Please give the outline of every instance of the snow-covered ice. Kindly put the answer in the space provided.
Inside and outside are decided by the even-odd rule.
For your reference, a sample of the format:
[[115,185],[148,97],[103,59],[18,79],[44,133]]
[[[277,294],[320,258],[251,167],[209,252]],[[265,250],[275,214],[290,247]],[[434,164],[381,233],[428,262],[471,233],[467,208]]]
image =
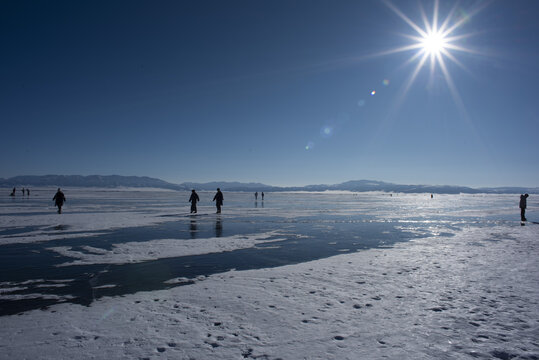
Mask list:
[[[539,359],[539,276],[537,259],[539,254],[539,229],[537,225],[520,226],[514,196],[444,196],[445,201],[427,202],[424,194],[395,196],[389,201],[386,194],[365,194],[351,200],[347,194],[338,195],[340,215],[336,216],[329,204],[335,204],[335,194],[298,194],[292,206],[285,202],[275,205],[267,194],[265,207],[240,207],[247,195],[237,194],[237,208],[233,209],[225,192],[224,236],[215,236],[212,219],[208,228],[202,221],[194,231],[185,231],[185,237],[146,239],[142,241],[120,241],[108,247],[83,245],[86,238],[79,239],[81,246],[61,245],[62,237],[42,246],[63,254],[57,272],[100,263],[122,263],[128,259],[150,263],[165,257],[180,258],[192,253],[232,252],[264,245],[287,248],[283,238],[293,238],[290,243],[314,244],[312,236],[320,232],[328,247],[339,247],[345,236],[355,239],[342,246],[362,241],[370,232],[354,238],[361,228],[376,220],[383,225],[396,219],[396,227],[384,228],[385,236],[408,236],[408,241],[381,243],[374,247],[327,257],[314,256],[314,260],[241,271],[231,270],[193,278],[172,276],[165,281],[172,288],[101,297],[84,306],[68,302],[0,318],[0,358],[13,359],[37,358],[230,359]],[[1,283],[0,296],[16,296],[17,288],[45,286],[52,290],[75,281],[69,279],[35,278]],[[171,206],[159,215],[183,213],[184,209]],[[528,219],[534,219],[536,204],[531,196]],[[234,228],[236,223],[255,224],[243,232]],[[159,216],[153,226],[158,230],[166,217]],[[116,283],[95,284],[104,289],[115,288]],[[21,220],[3,228],[26,225]],[[265,227],[258,232],[252,232],[260,222]],[[20,240],[30,244],[32,235]],[[224,249],[213,243],[223,241]],[[145,247],[155,249],[152,255]]]
[[79,259],[57,266],[64,266],[90,264],[117,264],[139,262],[162,258],[166,258],[223,252],[252,247],[263,243],[283,241],[286,238],[273,238],[281,234],[276,231],[247,235],[238,235],[227,237],[218,237],[202,239],[177,241],[179,239],[161,239],[142,242],[123,243],[115,245],[113,249],[109,251],[97,248],[87,246],[82,248],[86,251],[84,252],[72,250],[72,247],[53,247],[48,249],[59,253],[64,256]]

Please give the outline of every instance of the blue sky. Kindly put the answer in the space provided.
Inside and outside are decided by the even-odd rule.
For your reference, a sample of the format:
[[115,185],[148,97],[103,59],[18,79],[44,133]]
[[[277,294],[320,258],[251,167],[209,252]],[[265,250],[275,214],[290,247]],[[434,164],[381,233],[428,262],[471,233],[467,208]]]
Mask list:
[[[446,68],[454,85],[453,92],[438,63],[431,74],[428,61],[408,87],[409,80],[420,59],[409,60],[418,50],[378,54],[418,42],[406,37],[418,33],[384,1],[285,1],[201,1],[13,1],[0,3],[0,117],[2,121],[0,177],[53,174],[109,174],[151,176],[177,183],[188,181],[252,181],[275,185],[299,185],[340,182],[355,179],[374,179],[400,183],[445,184],[477,186],[539,186],[539,30],[537,1],[460,1],[457,8],[452,1],[439,2],[439,24],[455,7],[450,24],[465,20],[451,35],[467,35],[453,42],[473,52],[449,50],[459,64],[445,57]],[[413,22],[424,28],[419,4],[432,22],[435,2],[395,1],[394,5]]]

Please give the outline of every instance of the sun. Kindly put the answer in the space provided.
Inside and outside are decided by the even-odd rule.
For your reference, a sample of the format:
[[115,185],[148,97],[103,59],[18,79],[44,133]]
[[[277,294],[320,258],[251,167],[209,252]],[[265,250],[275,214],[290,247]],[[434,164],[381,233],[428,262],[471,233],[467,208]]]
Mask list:
[[438,31],[433,31],[428,33],[421,39],[420,43],[424,52],[429,55],[433,56],[437,56],[441,53],[446,51],[447,40],[443,33]]
[[404,87],[402,94],[406,94],[422,69],[430,64],[430,81],[434,81],[436,71],[440,70],[457,105],[462,108],[462,101],[450,74],[448,64],[452,63],[466,70],[466,68],[458,58],[458,53],[465,52],[480,56],[479,52],[462,45],[463,40],[473,35],[472,33],[463,33],[461,27],[470,22],[472,17],[487,5],[481,5],[471,11],[467,12],[461,9],[457,10],[458,1],[443,19],[440,19],[439,0],[432,1],[433,6],[432,17],[428,17],[420,3],[419,9],[422,20],[422,24],[413,21],[389,0],[382,0],[392,11],[411,27],[414,33],[402,35],[412,41],[409,44],[383,52],[379,55],[386,55],[401,52],[415,51],[406,64],[417,63]]

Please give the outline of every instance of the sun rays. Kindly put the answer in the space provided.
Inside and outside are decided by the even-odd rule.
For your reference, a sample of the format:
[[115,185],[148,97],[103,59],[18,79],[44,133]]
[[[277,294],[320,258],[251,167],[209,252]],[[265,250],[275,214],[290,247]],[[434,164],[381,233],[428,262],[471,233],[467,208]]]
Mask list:
[[464,108],[460,95],[449,71],[448,63],[452,62],[462,68],[467,69],[457,57],[457,52],[478,53],[472,49],[464,46],[458,42],[473,34],[456,34],[461,27],[468,22],[472,15],[476,14],[481,8],[477,8],[473,12],[456,15],[456,4],[440,23],[439,0],[434,0],[432,16],[430,20],[421,4],[419,8],[423,24],[419,24],[413,21],[389,0],[383,0],[386,6],[390,9],[414,30],[415,34],[402,34],[407,38],[411,40],[411,44],[386,51],[384,55],[402,52],[415,51],[406,64],[417,63],[404,87],[403,96],[405,96],[423,68],[428,66],[430,70],[430,81],[431,83],[438,68],[442,74],[454,100],[460,110],[464,113]]

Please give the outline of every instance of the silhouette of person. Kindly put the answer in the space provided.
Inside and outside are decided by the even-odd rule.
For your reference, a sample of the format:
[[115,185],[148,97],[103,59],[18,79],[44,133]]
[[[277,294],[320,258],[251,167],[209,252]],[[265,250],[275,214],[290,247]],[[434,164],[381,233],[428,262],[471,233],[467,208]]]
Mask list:
[[254,197],[255,195],[255,202],[257,200],[258,196],[258,192],[255,192]]
[[189,202],[191,202],[191,213],[197,213],[197,207],[196,205],[199,200],[200,202],[200,199],[198,195],[193,188],[192,193],[189,199]]
[[11,196],[15,196],[16,188],[14,187],[11,194],[9,195]]
[[23,197],[25,194],[25,188],[22,188],[21,190],[22,192]]
[[264,200],[264,192],[262,192],[261,195],[261,199]]
[[57,192],[53,198],[52,200],[55,201],[55,206],[59,207],[58,208],[58,213],[61,214],[61,209],[66,199],[63,192],[58,188]]
[[217,188],[217,192],[214,197],[212,201],[216,201],[217,212],[215,213],[221,213],[221,206],[222,208],[224,198],[222,193],[220,190],[220,188]]
[[527,198],[530,196],[527,194],[523,194],[525,195],[520,195],[520,202],[519,206],[521,210],[521,221],[527,221],[526,217],[525,216],[525,212],[527,205]]
[[431,194],[430,196],[431,200],[433,198],[433,194]]
[[30,192],[29,188],[26,188],[27,197],[28,196],[30,196]]

